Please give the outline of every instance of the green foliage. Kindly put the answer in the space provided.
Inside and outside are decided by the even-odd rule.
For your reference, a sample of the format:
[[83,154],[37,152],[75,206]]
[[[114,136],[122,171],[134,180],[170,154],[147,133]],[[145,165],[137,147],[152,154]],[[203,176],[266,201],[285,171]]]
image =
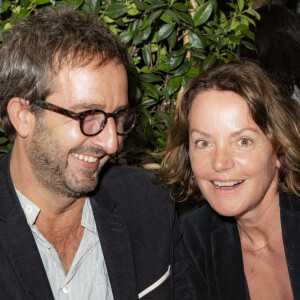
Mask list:
[[[159,153],[164,149],[167,137],[167,131],[172,122],[172,117],[176,109],[178,94],[188,81],[216,63],[226,63],[237,58],[235,51],[237,46],[241,44],[251,49],[255,49],[252,43],[255,35],[249,29],[249,24],[254,24],[259,15],[251,8],[253,1],[241,0],[232,0],[228,3],[230,10],[227,15],[217,9],[217,0],[202,1],[168,0],[109,0],[105,1],[93,0],[28,0],[0,1],[0,40],[2,31],[14,25],[18,19],[28,16],[35,10],[71,5],[76,9],[98,15],[110,30],[128,45],[132,64],[130,86],[130,100],[136,106],[140,116],[138,125],[132,134],[124,141],[124,151],[123,155],[129,163],[137,163],[149,156],[156,161],[162,159],[154,153]],[[193,7],[192,2],[197,2],[197,7]]]

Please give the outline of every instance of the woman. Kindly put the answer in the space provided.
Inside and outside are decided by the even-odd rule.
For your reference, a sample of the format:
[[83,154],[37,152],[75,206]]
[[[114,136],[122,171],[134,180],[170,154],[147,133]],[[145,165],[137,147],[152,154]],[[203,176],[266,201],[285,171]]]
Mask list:
[[230,63],[207,71],[190,82],[182,98],[168,141],[167,149],[160,173],[163,183],[170,186],[173,197],[180,200],[189,197],[205,198],[206,203],[183,217],[182,222],[190,276],[194,284],[198,299],[294,299],[300,299],[300,125],[300,110],[297,103],[286,99],[283,93],[255,63],[242,61]]

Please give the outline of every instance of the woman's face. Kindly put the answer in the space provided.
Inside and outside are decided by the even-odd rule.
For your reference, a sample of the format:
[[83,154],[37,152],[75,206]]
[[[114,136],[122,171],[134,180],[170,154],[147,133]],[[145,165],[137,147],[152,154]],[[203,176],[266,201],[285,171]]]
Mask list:
[[258,208],[262,208],[272,202],[277,194],[278,176],[278,169],[280,165],[270,142],[251,117],[247,103],[241,96],[231,91],[224,91],[208,90],[196,96],[192,104],[189,119],[189,153],[192,169],[198,184],[204,196],[211,206],[221,215],[237,217],[253,211]]

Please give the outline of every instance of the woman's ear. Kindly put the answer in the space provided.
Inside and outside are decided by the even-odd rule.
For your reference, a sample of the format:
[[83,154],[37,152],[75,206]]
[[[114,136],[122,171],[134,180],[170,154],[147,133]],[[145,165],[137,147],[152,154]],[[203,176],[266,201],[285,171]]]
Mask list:
[[11,99],[10,100],[7,106],[7,109],[9,116],[11,122],[19,135],[24,138],[27,137],[31,130],[31,128],[34,128],[35,117],[33,113],[31,112],[28,101],[22,98],[16,97],[15,97]]

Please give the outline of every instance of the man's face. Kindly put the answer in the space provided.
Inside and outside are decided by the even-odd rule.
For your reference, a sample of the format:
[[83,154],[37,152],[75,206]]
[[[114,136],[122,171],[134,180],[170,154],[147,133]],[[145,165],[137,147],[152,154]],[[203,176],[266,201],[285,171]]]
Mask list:
[[[99,171],[112,154],[117,151],[122,141],[122,136],[117,135],[115,122],[113,118],[109,118],[105,128],[96,136],[88,137],[82,134],[78,121],[45,109],[43,116],[38,118],[35,131],[28,145],[28,157],[36,179],[43,185],[53,192],[68,197],[79,197],[94,189],[97,184]],[[100,109],[106,112],[114,112],[128,105],[127,94],[127,78],[124,65],[110,62],[100,67],[96,67],[96,62],[93,62],[85,67],[70,69],[66,65],[57,76],[57,87],[56,92],[47,97],[46,101],[75,112],[80,112],[90,109]]]

